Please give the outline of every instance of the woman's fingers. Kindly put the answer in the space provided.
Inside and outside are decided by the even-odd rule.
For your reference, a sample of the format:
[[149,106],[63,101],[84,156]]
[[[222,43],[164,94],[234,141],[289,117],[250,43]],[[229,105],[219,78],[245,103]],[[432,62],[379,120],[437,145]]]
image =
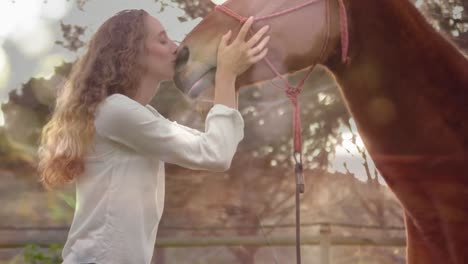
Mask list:
[[247,42],[247,46],[249,47],[253,47],[264,35],[269,29],[269,27],[270,26],[266,25],[256,32]]
[[225,47],[227,46],[229,41],[232,34],[232,31],[230,30],[225,34],[223,35],[219,44],[219,47]]
[[267,55],[268,49],[269,48],[266,48],[259,53],[259,54],[252,57],[251,56],[250,63],[254,64],[255,63],[256,63],[261,60]]
[[264,26],[247,41],[246,42],[246,37],[254,21],[253,17],[249,17],[243,25],[232,43],[229,44],[230,40],[232,37],[232,32],[230,31],[223,35],[220,41],[218,51],[217,67],[225,72],[231,73],[236,76],[237,76],[244,72],[253,64],[263,59],[267,54],[268,50],[266,47],[271,37],[265,35],[269,28],[269,26]]
[[252,25],[254,20],[252,16],[250,16],[242,26],[236,38],[236,41],[244,41],[247,34],[249,30]]
[[258,45],[254,47],[249,50],[248,55],[253,56],[257,55],[257,54],[263,50],[269,41],[270,40],[270,36],[266,36],[268,37],[263,38],[260,43],[256,44]]

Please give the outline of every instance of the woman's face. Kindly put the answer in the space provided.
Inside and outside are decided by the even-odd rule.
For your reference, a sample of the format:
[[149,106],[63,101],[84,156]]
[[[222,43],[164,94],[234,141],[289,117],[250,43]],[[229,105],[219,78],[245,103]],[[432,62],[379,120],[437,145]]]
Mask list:
[[155,18],[153,16],[147,15],[145,18],[145,22],[147,30],[147,36],[145,42],[145,55],[143,59],[148,70],[148,74],[155,76],[158,80],[170,80],[174,77],[177,45],[173,41],[169,39],[165,30],[161,23]]

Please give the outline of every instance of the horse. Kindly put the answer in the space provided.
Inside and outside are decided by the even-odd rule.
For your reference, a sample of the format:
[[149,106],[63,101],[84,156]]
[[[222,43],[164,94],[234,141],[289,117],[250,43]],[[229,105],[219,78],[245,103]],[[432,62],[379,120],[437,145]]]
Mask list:
[[[408,0],[319,0],[309,5],[303,4],[308,0],[229,0],[222,6],[241,17],[262,17],[282,10],[295,9],[289,13],[254,22],[254,31],[266,24],[271,25],[268,58],[279,74],[293,73],[318,63],[326,67],[335,79],[348,110],[355,121],[360,135],[377,168],[403,207],[407,240],[406,251],[407,263],[414,264],[457,264],[468,263],[468,136],[468,62],[465,56],[449,41],[432,27],[414,5]],[[176,68],[175,85],[186,95],[195,98],[212,88],[216,64],[217,46],[222,35],[232,28],[234,34],[239,31],[241,24],[236,17],[216,8],[205,17],[186,37],[180,44]],[[236,83],[236,90],[277,76],[265,61],[261,61],[239,76]]]

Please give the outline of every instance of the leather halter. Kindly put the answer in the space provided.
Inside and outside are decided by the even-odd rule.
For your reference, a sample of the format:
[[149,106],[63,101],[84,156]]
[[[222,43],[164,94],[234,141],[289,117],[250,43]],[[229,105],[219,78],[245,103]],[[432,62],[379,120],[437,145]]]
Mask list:
[[[294,150],[293,156],[295,161],[296,189],[295,197],[296,203],[296,260],[297,264],[301,264],[300,239],[300,203],[299,194],[305,192],[305,187],[303,174],[302,153],[302,142],[300,112],[298,98],[306,81],[315,67],[319,62],[323,61],[330,37],[330,0],[326,0],[326,16],[325,16],[327,28],[326,27],[325,37],[320,54],[319,59],[311,65],[303,78],[296,87],[290,86],[288,82],[266,56],[264,60],[277,77],[281,79],[284,84],[284,88],[282,88],[294,107],[293,120]],[[338,0],[340,8],[340,22],[342,57],[342,63],[348,63],[349,59],[347,55],[348,49],[348,30],[346,10],[343,0]],[[257,21],[269,19],[296,11],[322,0],[311,0],[292,8],[286,9],[266,16],[254,17],[254,22]],[[248,17],[240,15],[225,5],[216,5],[215,10],[220,11],[237,20],[242,24],[248,19]],[[272,82],[275,86],[280,87]]]

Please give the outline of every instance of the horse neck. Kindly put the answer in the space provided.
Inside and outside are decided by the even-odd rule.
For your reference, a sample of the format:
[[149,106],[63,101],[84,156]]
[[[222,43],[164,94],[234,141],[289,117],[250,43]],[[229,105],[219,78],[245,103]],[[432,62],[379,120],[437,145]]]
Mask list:
[[336,77],[348,107],[357,124],[369,150],[381,153],[434,154],[459,152],[460,144],[468,148],[468,128],[463,119],[468,113],[467,99],[468,95],[468,64],[466,59],[446,40],[434,30],[412,4],[406,0],[395,1],[391,0],[348,0],[346,4],[350,23],[350,51],[351,62],[348,66],[342,64],[338,55],[329,58],[326,64]]

